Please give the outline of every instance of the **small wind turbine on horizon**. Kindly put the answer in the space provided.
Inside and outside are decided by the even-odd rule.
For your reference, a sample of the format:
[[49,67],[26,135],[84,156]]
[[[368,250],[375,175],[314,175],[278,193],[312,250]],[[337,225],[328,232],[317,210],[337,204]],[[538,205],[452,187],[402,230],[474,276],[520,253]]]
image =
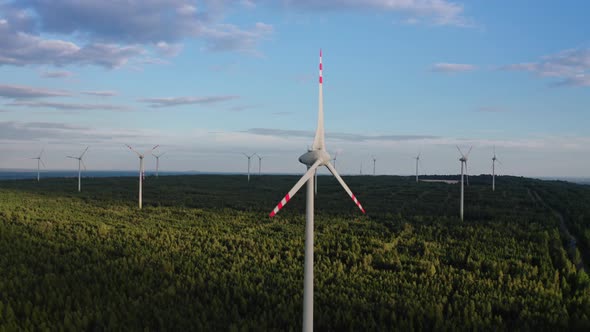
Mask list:
[[418,184],[419,180],[419,172],[418,167],[419,169],[419,164],[420,160],[421,152],[414,158],[416,161],[416,166],[415,164],[416,173],[415,178],[416,176],[416,181]]
[[338,151],[337,151],[334,156],[333,159],[332,158],[334,168],[336,169],[336,165],[337,157],[339,153]]
[[498,158],[496,156],[495,149],[495,145],[493,148],[492,169],[492,190],[495,191],[495,163],[496,161],[501,164],[502,164]]
[[138,195],[139,203],[139,209],[142,209],[142,186],[145,174],[144,171],[144,160],[145,154],[154,150],[160,146],[158,145],[157,145],[148,150],[142,154],[137,151],[131,147],[132,146],[126,144],[127,147],[132,151],[136,153],[140,161],[139,168],[139,191]]
[[81,168],[83,165],[84,169],[85,170],[86,170],[86,166],[83,161],[83,157],[87,151],[89,147],[87,147],[82,153],[79,157],[71,156],[67,156],[67,158],[75,159],[78,160],[78,192],[81,192]]
[[323,107],[323,94],[322,87],[323,83],[322,70],[322,53],[320,49],[319,74],[319,88],[318,121],[312,148],[299,157],[299,161],[308,167],[307,171],[279,203],[269,215],[271,217],[275,216],[288,202],[307,181],[306,210],[305,245],[304,268],[303,325],[303,331],[313,332],[313,271],[314,253],[313,249],[314,235],[314,176],[318,167],[325,165],[338,181],[354,202],[363,213],[365,212],[361,205],[357,199],[335,169],[330,162],[331,158],[325,147],[324,114]]
[[460,217],[462,221],[464,218],[464,165],[466,171],[467,167],[467,163],[468,157],[472,149],[472,145],[468,150],[467,154],[463,154],[463,153],[459,147],[457,145],[457,148],[461,154],[461,158],[459,159],[461,163],[461,181],[460,186],[461,184],[460,199]]
[[377,175],[376,174],[376,160],[377,160],[375,156],[372,156],[373,164],[373,176]]
[[163,156],[167,152],[163,152],[159,154],[154,154],[152,151],[152,155],[156,158],[156,177],[159,178],[159,158]]
[[250,180],[250,174],[251,158],[256,155],[258,154],[254,153],[250,155],[246,154],[247,153],[242,153],[243,155],[247,157],[248,163],[247,173],[248,183]]
[[258,159],[259,161],[258,174],[260,177],[261,173],[261,164],[263,157],[257,154]]
[[37,157],[31,158],[32,159],[36,159],[37,161],[38,166],[37,169],[37,181],[40,182],[40,166],[43,165],[43,167],[46,167],[43,161],[42,162],[42,157],[44,150],[44,148],[43,148]]

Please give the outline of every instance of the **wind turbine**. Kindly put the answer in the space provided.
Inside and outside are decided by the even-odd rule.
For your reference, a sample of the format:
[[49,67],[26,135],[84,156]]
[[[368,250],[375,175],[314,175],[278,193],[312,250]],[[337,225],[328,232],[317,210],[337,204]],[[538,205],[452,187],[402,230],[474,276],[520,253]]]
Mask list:
[[319,84],[318,123],[312,147],[309,151],[299,157],[299,161],[307,166],[308,170],[272,211],[269,216],[272,217],[283,207],[307,181],[306,210],[304,276],[303,331],[313,331],[313,264],[314,260],[313,253],[314,231],[314,174],[318,167],[325,166],[333,174],[344,189],[363,213],[365,212],[358,200],[345,183],[330,162],[331,158],[326,150],[325,143],[324,125],[323,96],[322,87],[323,83],[322,72],[322,53],[320,49]]
[[418,184],[419,180],[419,177],[418,172],[419,174],[418,170],[419,164],[421,153],[421,152],[413,159],[416,159],[416,166],[415,164],[416,172],[416,181]]
[[152,151],[152,155],[156,158],[156,176],[158,179],[159,175],[159,158],[163,156],[166,152],[163,152],[159,154],[154,154]]
[[495,145],[493,149],[492,167],[492,190],[495,191],[495,163],[496,161],[500,163],[501,164],[500,160],[496,157],[495,150]]
[[373,176],[375,176],[376,172],[376,160],[377,160],[375,156],[372,156],[373,164]]
[[259,160],[259,165],[258,170],[259,172],[258,174],[260,177],[261,173],[261,162],[263,158],[263,157],[257,154],[257,156]]
[[81,189],[81,166],[85,167],[84,168],[85,171],[86,169],[86,167],[83,161],[83,157],[87,151],[89,147],[87,147],[79,157],[71,156],[67,156],[67,158],[75,159],[78,160],[78,190],[80,193]]
[[142,186],[145,174],[144,171],[144,166],[143,162],[145,154],[154,150],[160,146],[158,144],[142,154],[137,151],[130,146],[126,144],[127,147],[138,155],[140,161],[139,170],[139,192],[138,196],[139,200],[139,209],[143,208],[142,207]]
[[465,166],[465,171],[467,168],[467,160],[472,148],[472,145],[467,153],[468,154],[463,154],[463,153],[459,147],[457,145],[457,148],[461,154],[461,158],[459,159],[461,163],[461,182],[460,203],[460,216],[461,220],[463,220],[464,212],[464,164]]
[[30,159],[36,159],[37,161],[38,166],[37,177],[37,181],[40,182],[40,166],[43,165],[43,167],[46,167],[42,160],[42,155],[44,151],[44,148],[43,148],[40,153],[37,157],[36,157]]
[[250,171],[251,159],[253,156],[257,155],[256,153],[250,154],[252,155],[247,155],[246,153],[242,153],[243,155],[247,157],[248,161],[248,168],[247,172],[248,178],[248,183],[250,180]]
[[336,168],[336,163],[337,157],[339,153],[338,151],[337,151],[334,156],[332,160],[333,160],[334,163],[333,163],[335,170]]

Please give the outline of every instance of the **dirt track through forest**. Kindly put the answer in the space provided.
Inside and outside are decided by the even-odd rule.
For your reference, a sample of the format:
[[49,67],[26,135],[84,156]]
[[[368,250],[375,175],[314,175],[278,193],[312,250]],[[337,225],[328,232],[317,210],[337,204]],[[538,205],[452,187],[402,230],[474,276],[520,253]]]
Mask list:
[[[553,213],[560,221],[560,230],[562,234],[564,234],[567,239],[569,246],[566,250],[570,255],[570,249],[577,249],[581,254],[581,250],[577,246],[578,241],[576,237],[572,235],[568,228],[564,217],[561,213],[550,206],[543,200],[537,192],[528,189],[529,195],[534,202],[538,202]],[[587,272],[589,271],[588,266],[584,261],[583,255],[580,256],[580,261],[576,264],[576,268],[579,270],[581,269]]]

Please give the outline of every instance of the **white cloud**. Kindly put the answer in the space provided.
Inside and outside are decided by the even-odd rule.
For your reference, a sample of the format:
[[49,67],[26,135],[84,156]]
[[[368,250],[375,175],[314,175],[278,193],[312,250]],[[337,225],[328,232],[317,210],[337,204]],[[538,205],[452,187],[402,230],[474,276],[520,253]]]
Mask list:
[[45,78],[68,78],[73,76],[74,75],[72,72],[68,71],[46,71],[42,73],[41,72],[40,77]]
[[121,111],[127,111],[131,110],[129,107],[117,105],[105,104],[85,104],[67,103],[36,101],[35,102],[29,101],[20,101],[11,103],[5,105],[10,106],[22,107],[37,108],[49,108],[57,110],[68,111],[96,110]]
[[553,85],[560,86],[590,86],[590,49],[568,49],[552,55],[543,56],[538,62],[532,62],[518,63],[500,67],[501,70],[516,71],[523,71],[530,72],[540,77],[548,77],[558,79]]
[[313,0],[284,0],[282,4],[289,7],[297,8],[307,10],[321,10],[325,11],[346,10],[369,10],[399,13],[406,16],[406,20],[416,23],[419,22],[421,18],[426,19],[435,24],[443,25],[468,26],[472,24],[463,15],[464,10],[463,6],[455,2],[443,0],[325,0],[321,1]]
[[82,94],[94,96],[103,97],[109,97],[117,95],[117,92],[115,91],[83,91]]
[[470,64],[448,63],[437,63],[432,66],[431,70],[435,72],[451,73],[464,72],[472,71],[476,69],[476,66]]
[[203,105],[204,104],[212,104],[237,99],[239,98],[239,96],[229,95],[219,96],[195,97],[173,97],[151,98],[145,98],[137,100],[140,102],[149,103],[149,107],[156,108],[168,107],[175,106],[197,104]]
[[38,88],[28,86],[12,85],[0,85],[0,98],[15,99],[39,98],[48,97],[58,97],[71,96],[73,93],[63,90],[57,90]]
[[[186,39],[199,39],[205,42],[207,51],[236,51],[257,54],[256,47],[272,30],[272,26],[262,23],[256,23],[252,28],[246,29],[221,21],[226,6],[239,2],[231,0],[216,1],[208,0],[199,3],[198,7],[190,0],[140,0],[118,1],[88,0],[82,1],[60,0],[47,1],[41,0],[29,0],[27,1],[0,2],[0,12],[3,16],[0,26],[0,65],[14,65],[19,66],[41,64],[60,66],[73,64],[80,65],[94,65],[109,68],[118,68],[128,63],[131,59],[146,55],[149,48],[161,55],[174,56],[180,53],[183,48],[182,41]],[[56,36],[52,39],[46,38],[45,35]]]

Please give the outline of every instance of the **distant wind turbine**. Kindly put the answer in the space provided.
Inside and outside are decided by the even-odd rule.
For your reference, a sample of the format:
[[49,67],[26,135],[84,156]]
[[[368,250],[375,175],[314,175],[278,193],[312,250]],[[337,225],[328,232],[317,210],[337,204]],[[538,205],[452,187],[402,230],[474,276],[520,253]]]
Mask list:
[[373,164],[373,176],[377,175],[376,174],[376,160],[377,160],[375,156],[372,156]]
[[250,180],[250,172],[251,158],[256,155],[257,155],[256,153],[250,154],[252,155],[247,155],[246,153],[242,153],[243,155],[247,157],[248,162],[248,166],[247,171],[248,183]]
[[336,170],[336,165],[337,157],[339,153],[338,150],[335,154],[333,160],[332,158],[334,167]]
[[462,221],[464,218],[464,165],[466,171],[467,167],[467,160],[472,148],[472,145],[467,153],[468,154],[463,154],[463,153],[459,147],[457,145],[457,148],[461,154],[461,158],[459,159],[461,163],[461,182],[460,203],[460,217]]
[[143,162],[145,154],[154,150],[160,146],[158,145],[157,145],[148,150],[142,154],[137,151],[130,146],[126,144],[127,147],[132,151],[136,153],[139,158],[140,162],[139,167],[139,191],[138,195],[139,201],[139,209],[142,209],[142,186],[145,174],[144,171],[144,164]]
[[418,184],[419,180],[419,170],[418,172],[420,158],[421,154],[421,152],[413,159],[416,159],[416,166],[415,164],[416,172],[416,181]]
[[330,162],[331,158],[326,149],[325,142],[323,100],[322,83],[323,85],[322,70],[322,54],[320,50],[319,83],[319,96],[318,123],[312,147],[309,151],[299,157],[299,161],[307,166],[308,170],[279,203],[270,214],[270,218],[277,214],[307,181],[306,213],[304,275],[303,331],[313,332],[313,270],[314,254],[313,250],[314,234],[314,174],[318,167],[322,166],[326,166],[330,172],[334,175],[344,189],[363,213],[365,212],[361,205],[337,172]]
[[159,175],[159,158],[163,156],[167,152],[163,152],[159,154],[154,154],[152,151],[152,155],[156,158],[156,176],[158,179]]
[[259,161],[258,174],[260,177],[261,173],[261,164],[263,157],[257,154],[258,159]]
[[37,171],[37,181],[40,182],[40,166],[43,165],[43,167],[46,167],[43,161],[42,160],[42,155],[44,151],[44,148],[43,148],[37,157],[31,158],[32,159],[36,159],[37,161],[38,166]]
[[495,163],[496,161],[501,164],[502,164],[498,158],[496,156],[495,149],[495,145],[493,149],[492,167],[492,190],[495,191]]
[[79,157],[71,156],[67,156],[67,158],[75,159],[78,160],[78,192],[82,191],[81,190],[81,166],[85,167],[84,168],[84,170],[86,170],[86,166],[83,161],[83,157],[87,151],[89,147],[87,147],[82,153]]

